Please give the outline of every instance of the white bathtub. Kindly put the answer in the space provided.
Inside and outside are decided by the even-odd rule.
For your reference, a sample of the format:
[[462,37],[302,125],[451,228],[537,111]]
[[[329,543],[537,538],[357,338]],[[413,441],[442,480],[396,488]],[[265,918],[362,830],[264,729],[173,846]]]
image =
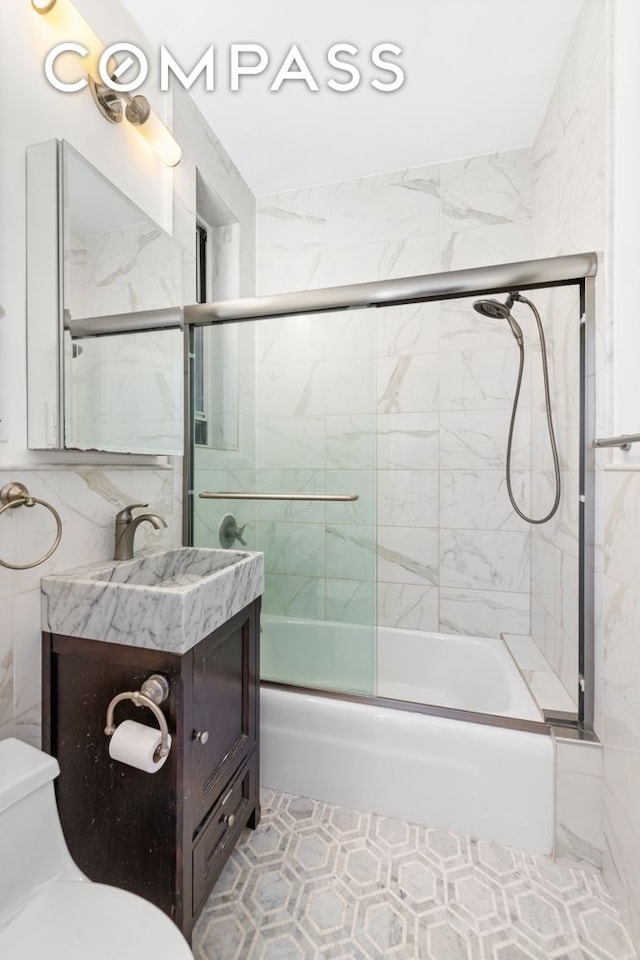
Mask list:
[[553,748],[550,736],[489,726],[295,692],[263,687],[261,697],[261,783],[276,790],[308,797],[429,826],[442,827],[481,839],[494,840],[542,853],[552,852],[554,815]]
[[[263,687],[261,726],[261,779],[265,786],[342,805],[547,853],[551,852],[553,835],[553,746],[550,736],[330,698]],[[426,633],[369,627],[264,616],[261,649],[263,677],[303,686],[359,693],[538,721],[542,719],[503,641]]]
[[502,716],[539,721],[543,718],[504,641],[500,639],[431,633],[392,628],[379,628],[378,633],[377,688],[378,696]]
[[504,641],[499,639],[453,635],[329,622],[267,616],[262,617],[261,672],[263,678],[301,686],[383,697],[510,717],[539,721],[543,719]]

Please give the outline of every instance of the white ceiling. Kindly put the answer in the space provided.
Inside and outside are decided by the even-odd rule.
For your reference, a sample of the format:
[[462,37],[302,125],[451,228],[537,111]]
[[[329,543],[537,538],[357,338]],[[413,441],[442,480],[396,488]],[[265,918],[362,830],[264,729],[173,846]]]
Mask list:
[[[532,145],[541,122],[583,0],[315,0],[121,0],[151,40],[149,54],[155,77],[146,83],[158,82],[157,49],[163,42],[188,73],[211,43],[217,50],[216,92],[205,92],[200,82],[191,93],[255,194],[260,195],[316,184]],[[387,95],[372,90],[368,82],[376,74],[368,64],[368,50],[380,41],[394,41],[402,47],[406,81],[402,89]],[[334,42],[353,42],[362,52],[363,82],[354,92],[339,94],[327,89],[326,80],[335,75],[326,64],[326,51]],[[246,79],[239,93],[228,91],[228,51],[230,43],[257,42],[269,51],[271,64],[263,76]],[[286,83],[277,94],[267,90],[291,43],[297,43],[318,80],[320,91],[312,94],[302,82]]]

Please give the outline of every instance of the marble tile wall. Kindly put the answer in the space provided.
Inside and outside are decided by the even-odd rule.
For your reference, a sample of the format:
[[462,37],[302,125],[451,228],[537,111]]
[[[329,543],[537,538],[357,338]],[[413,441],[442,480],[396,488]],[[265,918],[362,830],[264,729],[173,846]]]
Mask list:
[[[559,255],[594,250],[601,256],[597,282],[596,376],[596,433],[607,436],[611,431],[611,317],[606,298],[608,187],[607,177],[609,68],[610,30],[606,0],[591,0],[585,3],[533,149],[533,249],[536,256]],[[566,489],[559,517],[547,527],[533,532],[532,555],[536,581],[532,611],[536,638],[542,643],[545,654],[568,684],[569,658],[575,663],[574,644],[570,642],[576,628],[565,598],[572,592],[575,572],[577,507],[575,461],[566,459],[574,444],[576,414],[575,372],[575,312],[560,290],[541,300],[547,315],[559,318],[560,341],[554,351],[570,389],[560,388],[558,366],[552,371],[560,438],[564,435],[562,471]],[[595,590],[597,637],[596,731],[603,734],[603,658],[601,581],[604,520],[601,483],[596,479],[596,574]],[[553,524],[559,534],[553,549],[545,542]],[[544,490],[545,479],[542,471],[535,486],[546,499],[551,493]],[[544,423],[533,442],[544,436]],[[548,572],[554,569],[554,586]]]
[[603,637],[605,649],[604,792],[605,875],[636,944],[640,944],[640,762],[640,648],[638,642],[638,626],[640,622],[640,566],[638,560],[638,539],[640,528],[640,472],[611,470],[600,473],[606,519],[602,581],[603,601]]
[[[504,459],[511,398],[517,370],[517,351],[505,324],[479,318],[468,300],[272,322],[272,330],[258,329],[264,348],[257,375],[257,462],[260,467],[308,467],[296,480],[308,484],[334,483],[347,493],[355,481],[361,498],[356,511],[333,507],[330,522],[317,509],[312,522],[325,528],[324,570],[321,531],[285,526],[286,518],[265,530],[259,546],[287,555],[287,543],[318,558],[317,569],[296,574],[297,591],[286,578],[295,574],[279,569],[266,602],[271,612],[295,616],[341,616],[355,621],[366,612],[368,622],[417,629],[488,634],[529,631],[529,529],[510,513],[504,482]],[[531,171],[529,150],[522,150],[305,189],[258,201],[258,294],[424,273],[526,258],[530,255]],[[514,454],[515,484],[525,497],[529,460],[528,385],[524,386]]]
[[565,740],[556,740],[556,830],[554,851],[556,858],[576,860],[600,868],[603,864],[603,804],[602,781],[603,748],[601,743],[573,742]]
[[[584,5],[533,150],[533,251],[537,257],[595,250],[600,256],[596,295],[596,434],[610,435],[612,422],[611,385],[611,319],[606,288],[608,233],[608,135],[611,36],[609,6],[604,0],[591,0]],[[575,449],[575,312],[559,290],[541,301],[547,313],[561,320],[553,329],[561,334],[554,352],[562,364],[569,388],[559,388],[557,368],[552,371],[560,438],[562,438],[563,503],[557,519],[532,534],[532,632],[547,657],[567,685],[575,659],[575,609],[566,601],[575,589],[577,504],[576,461],[566,457]],[[606,477],[599,468],[596,477],[596,533],[595,612],[596,628],[596,733],[605,739],[605,772],[607,768],[607,730],[604,719],[609,710],[604,689],[607,617],[606,606],[603,614],[604,528],[609,509],[604,499]],[[580,856],[585,843],[600,848],[594,820],[589,828],[584,821],[584,804],[595,810],[598,772],[593,769],[584,801],[577,787],[565,790],[562,814],[564,851]],[[631,841],[622,823],[613,829],[605,809],[605,829],[610,852]],[[540,493],[539,507],[552,495],[546,467],[534,471]],[[539,441],[545,434],[538,415],[534,434],[535,464],[541,464]],[[609,859],[609,872],[624,871],[625,860],[616,856]],[[540,398],[535,396],[534,413]],[[599,455],[598,467],[605,462]]]

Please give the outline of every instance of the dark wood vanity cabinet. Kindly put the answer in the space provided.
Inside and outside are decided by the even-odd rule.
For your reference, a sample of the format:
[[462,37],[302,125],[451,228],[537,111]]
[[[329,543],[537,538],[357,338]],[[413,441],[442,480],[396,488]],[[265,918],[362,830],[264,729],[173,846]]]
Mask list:
[[[258,655],[260,599],[255,601],[183,655],[119,644],[43,633],[43,748],[59,759],[61,773],[56,783],[60,819],[71,854],[82,871],[93,881],[113,884],[143,896],[167,912],[190,940],[192,926],[243,828],[259,823],[259,672]],[[173,745],[165,764],[153,775],[110,759],[108,738],[104,733],[106,710],[111,699],[120,692],[137,690],[151,673],[160,673],[169,681],[170,697],[161,707],[167,719]],[[124,700],[115,708],[115,724],[130,719],[157,727],[153,713]]]

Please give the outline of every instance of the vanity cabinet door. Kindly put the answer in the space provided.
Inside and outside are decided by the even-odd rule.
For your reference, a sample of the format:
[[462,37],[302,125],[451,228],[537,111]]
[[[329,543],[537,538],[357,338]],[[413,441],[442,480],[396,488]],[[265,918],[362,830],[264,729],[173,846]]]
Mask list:
[[258,699],[257,666],[257,625],[259,621],[259,608],[257,602],[244,610],[196,646],[193,652],[193,692],[194,696],[192,746],[193,765],[192,818],[194,834],[234,775],[256,748]]

